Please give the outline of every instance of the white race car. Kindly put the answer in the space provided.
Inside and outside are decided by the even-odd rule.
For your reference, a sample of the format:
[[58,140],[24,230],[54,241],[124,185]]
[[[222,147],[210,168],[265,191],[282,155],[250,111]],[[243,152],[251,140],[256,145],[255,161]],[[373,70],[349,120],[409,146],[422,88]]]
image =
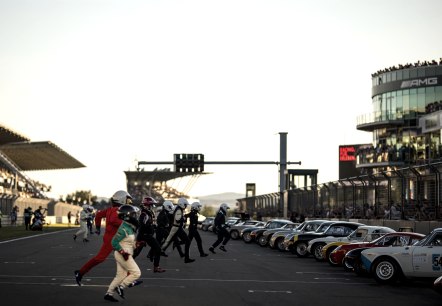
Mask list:
[[365,269],[374,277],[377,282],[382,284],[389,283],[394,283],[401,278],[411,279],[416,278],[438,278],[442,273],[442,228],[435,229],[423,239],[411,246],[380,248],[372,248],[362,251],[361,256],[362,263]]
[[[350,235],[343,237],[328,236],[314,239],[310,240],[308,243],[307,251],[313,255],[316,260],[321,261],[325,259],[322,253],[322,248],[326,245],[333,242],[341,242],[345,243],[365,241],[369,242],[380,237],[385,234],[394,232],[396,231],[388,227],[382,226],[377,226],[363,225],[354,230]],[[337,245],[332,247],[333,249],[337,247]],[[332,250],[330,248],[330,253]]]

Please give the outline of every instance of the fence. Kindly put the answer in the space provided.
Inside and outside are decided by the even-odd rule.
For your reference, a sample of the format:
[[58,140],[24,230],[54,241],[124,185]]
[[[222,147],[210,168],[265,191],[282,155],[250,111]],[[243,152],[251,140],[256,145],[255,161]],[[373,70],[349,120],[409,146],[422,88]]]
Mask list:
[[375,171],[369,175],[363,175],[322,184],[300,188],[291,189],[284,192],[286,211],[280,204],[280,193],[274,193],[241,199],[238,200],[241,210],[246,211],[251,215],[259,214],[269,217],[284,217],[284,211],[295,212],[308,218],[370,219],[402,220],[419,221],[438,221],[442,219],[441,189],[441,182],[442,162],[385,171]]

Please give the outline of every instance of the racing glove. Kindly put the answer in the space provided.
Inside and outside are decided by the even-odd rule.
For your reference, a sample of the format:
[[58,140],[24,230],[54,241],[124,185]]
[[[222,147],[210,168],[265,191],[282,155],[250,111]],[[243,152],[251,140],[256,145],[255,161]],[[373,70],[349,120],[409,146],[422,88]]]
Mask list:
[[125,251],[125,250],[122,249],[118,251],[123,257],[125,261],[127,261],[130,255],[130,254]]
[[136,244],[136,248],[144,247],[148,244],[146,242],[141,240],[142,241],[137,241]]

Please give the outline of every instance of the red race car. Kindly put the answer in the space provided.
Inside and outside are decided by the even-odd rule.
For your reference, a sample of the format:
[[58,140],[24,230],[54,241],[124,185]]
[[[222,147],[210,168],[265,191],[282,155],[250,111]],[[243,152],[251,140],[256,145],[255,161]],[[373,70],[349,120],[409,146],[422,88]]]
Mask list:
[[[353,271],[357,273],[362,271],[358,271],[360,259],[360,253],[364,250],[368,248],[378,247],[401,246],[411,245],[425,237],[425,235],[419,233],[411,232],[395,232],[386,234],[370,242],[360,242],[345,244],[338,247],[330,254],[330,259],[334,262],[340,265],[343,265],[346,270]],[[351,254],[349,253],[351,250]]]

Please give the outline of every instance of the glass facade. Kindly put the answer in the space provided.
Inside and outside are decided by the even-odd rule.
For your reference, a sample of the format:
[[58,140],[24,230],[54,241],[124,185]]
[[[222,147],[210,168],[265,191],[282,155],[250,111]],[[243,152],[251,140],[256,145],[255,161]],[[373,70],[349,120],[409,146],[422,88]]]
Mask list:
[[442,111],[442,62],[423,65],[410,65],[404,68],[381,72],[372,76],[372,113],[358,117],[358,129],[373,133],[373,147],[358,154],[376,155],[374,158],[365,158],[359,155],[359,160],[363,161],[368,168],[375,168],[377,163],[381,162],[388,167],[393,163],[397,166],[415,164],[432,159],[442,158],[441,130],[422,133],[422,119],[430,114]]

